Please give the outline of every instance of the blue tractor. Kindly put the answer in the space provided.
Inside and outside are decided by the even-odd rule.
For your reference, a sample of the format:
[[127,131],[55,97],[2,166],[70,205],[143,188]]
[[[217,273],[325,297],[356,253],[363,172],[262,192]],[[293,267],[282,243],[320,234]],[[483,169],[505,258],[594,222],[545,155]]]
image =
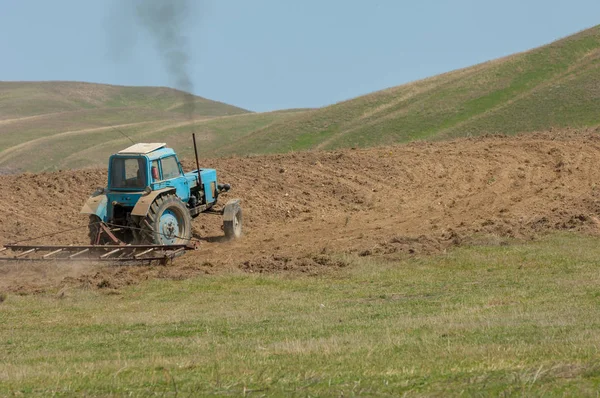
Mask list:
[[215,206],[221,193],[229,191],[231,185],[218,183],[216,170],[212,169],[199,168],[196,150],[196,170],[185,173],[174,150],[167,147],[165,143],[140,143],[131,146],[111,156],[108,165],[108,187],[98,189],[87,201],[80,212],[89,215],[89,237],[92,245],[122,244],[139,245],[180,245],[189,244],[192,237],[192,219],[203,213],[222,215],[224,236],[229,239],[239,238],[242,233],[242,213],[239,199],[231,199],[219,210]]

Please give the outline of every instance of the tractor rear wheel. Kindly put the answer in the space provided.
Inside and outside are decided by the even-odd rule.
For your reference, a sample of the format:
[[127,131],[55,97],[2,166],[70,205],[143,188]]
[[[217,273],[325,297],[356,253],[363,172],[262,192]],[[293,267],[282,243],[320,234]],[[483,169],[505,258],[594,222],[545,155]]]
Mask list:
[[140,224],[141,232],[140,236],[142,243],[149,244],[167,245],[178,244],[185,244],[189,243],[191,236],[191,217],[185,204],[176,196],[172,194],[168,194],[157,198],[151,205],[147,215],[142,219]]

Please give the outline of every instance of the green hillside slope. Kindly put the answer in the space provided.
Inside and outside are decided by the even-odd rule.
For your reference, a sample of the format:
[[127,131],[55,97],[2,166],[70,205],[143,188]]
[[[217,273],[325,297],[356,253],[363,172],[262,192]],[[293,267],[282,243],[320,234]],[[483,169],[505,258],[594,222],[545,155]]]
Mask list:
[[137,125],[140,131],[145,130],[147,124],[172,125],[189,121],[191,116],[196,119],[248,113],[248,111],[229,105],[199,97],[192,97],[194,104],[193,115],[184,111],[186,100],[183,92],[168,88],[142,87],[126,87],[74,82],[0,82],[0,159],[39,139],[47,140],[51,136],[67,136],[77,132],[92,132],[96,139],[102,139],[103,127],[123,125]]
[[[172,129],[213,118],[240,115],[252,115],[247,111],[237,107],[195,96],[191,97],[194,103],[193,114],[188,113],[189,104],[184,93],[174,89],[159,87],[128,87],[76,82],[0,82],[0,173],[21,170],[37,171],[72,165],[64,159],[102,143],[110,146],[109,141],[117,140],[113,148],[123,144],[118,141],[125,138],[116,129],[124,131],[133,136],[145,134],[166,129]],[[79,167],[90,163],[78,162]],[[257,124],[253,127],[261,127],[266,124]]]
[[[134,87],[75,82],[0,82],[0,120],[14,119],[68,112],[74,112],[83,113],[88,110],[111,109],[142,109],[177,115],[184,113],[185,106],[184,93],[178,90],[164,87]],[[193,95],[195,116],[220,116],[246,113],[249,111],[233,106]]]
[[567,127],[587,127],[600,125],[600,25],[540,48],[364,96],[316,110],[289,110],[260,114],[249,113],[242,109],[196,96],[193,120],[186,115],[183,93],[172,88],[124,87],[72,82],[0,82],[0,173],[29,170],[37,171],[105,164],[107,156],[130,142],[116,129],[124,132],[136,141],[166,141],[185,156],[191,154],[189,135],[195,130],[201,143],[201,156],[282,152],[297,150],[380,145],[423,139],[440,139],[489,133],[515,133]]
[[[11,135],[8,146],[0,153],[0,174],[24,171],[47,171],[94,166],[105,166],[110,155],[130,145],[128,137],[137,142],[166,142],[184,157],[193,155],[191,133],[196,132],[200,157],[212,157],[220,155],[232,145],[238,148],[236,143],[252,132],[294,115],[296,111],[287,112],[254,113],[208,118],[192,121],[185,119],[169,119],[159,120],[145,119],[143,112],[116,115],[112,112],[107,112],[104,116],[114,122],[97,123],[100,127],[86,128],[81,125],[71,130],[44,135],[44,128],[50,128],[53,120],[46,120],[40,128],[25,136]],[[115,121],[116,116],[120,117],[120,121]],[[149,112],[147,116],[156,116]],[[129,115],[129,122],[124,122]],[[0,121],[0,132],[3,127]]]
[[[201,158],[218,156],[227,152],[230,145],[239,148],[237,143],[254,131],[295,115],[294,111],[288,112],[252,113],[206,119],[193,122],[158,122],[127,124],[117,127],[136,142],[165,142],[176,150],[180,157],[193,157],[193,142],[190,134],[196,133],[199,154]],[[105,166],[110,155],[130,145],[130,141],[118,132],[110,128],[102,128],[92,131],[87,130],[59,135],[28,142],[17,151],[0,153],[0,168],[16,161],[21,170],[46,171],[93,166]],[[35,157],[24,157],[19,155],[26,152],[36,153]]]
[[600,124],[600,25],[546,46],[508,57],[375,93],[302,114],[290,119],[286,119],[255,132],[240,143],[238,148],[229,148],[233,153],[260,152],[277,152],[315,148],[329,149],[338,147],[363,146],[487,133],[513,133],[548,129],[552,127],[580,127]]

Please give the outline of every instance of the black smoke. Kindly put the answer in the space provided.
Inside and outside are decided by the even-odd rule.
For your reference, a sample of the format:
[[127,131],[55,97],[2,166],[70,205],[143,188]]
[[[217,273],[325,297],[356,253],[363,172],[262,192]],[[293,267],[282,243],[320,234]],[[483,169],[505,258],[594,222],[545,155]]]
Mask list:
[[190,74],[191,51],[190,40],[187,32],[197,4],[195,0],[136,0],[130,1],[116,0],[112,16],[118,16],[116,22],[113,17],[111,33],[114,54],[120,59],[132,50],[125,47],[135,45],[135,40],[128,40],[126,36],[138,37],[142,36],[150,38],[170,78],[170,84],[183,92],[186,113],[191,119],[193,116],[195,103],[193,94],[194,86]]

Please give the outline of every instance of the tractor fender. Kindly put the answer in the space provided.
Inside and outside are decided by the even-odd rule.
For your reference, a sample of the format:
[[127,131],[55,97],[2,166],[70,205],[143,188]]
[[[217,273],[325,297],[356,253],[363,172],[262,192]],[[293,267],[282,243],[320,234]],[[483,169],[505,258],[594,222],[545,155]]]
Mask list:
[[102,220],[104,220],[106,216],[108,199],[106,195],[97,195],[89,198],[83,206],[80,212],[81,214],[85,214],[96,215]]
[[226,204],[223,211],[223,221],[233,221],[236,211],[240,206],[241,199],[230,199]]
[[175,192],[174,186],[165,188],[153,191],[148,194],[141,197],[137,202],[130,215],[145,217],[147,214],[153,202],[161,195],[171,191]]

